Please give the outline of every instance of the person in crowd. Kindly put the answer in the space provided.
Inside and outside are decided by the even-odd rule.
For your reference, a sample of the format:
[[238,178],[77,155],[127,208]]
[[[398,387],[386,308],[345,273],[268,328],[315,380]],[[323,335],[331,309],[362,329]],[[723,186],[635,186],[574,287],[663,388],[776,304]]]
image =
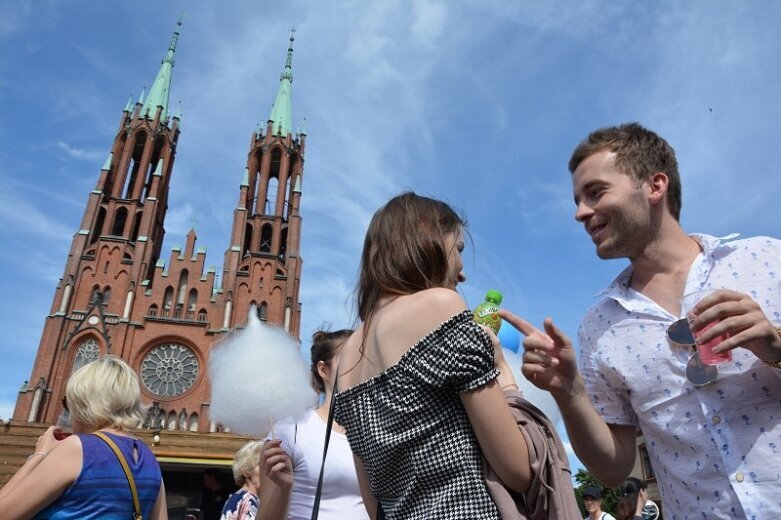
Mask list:
[[365,238],[356,297],[361,325],[347,341],[340,354],[338,392],[335,398],[335,418],[344,428],[353,453],[363,499],[370,516],[398,519],[497,519],[500,515],[486,488],[480,455],[484,457],[506,487],[519,494],[527,490],[532,479],[527,445],[506,404],[502,389],[518,389],[511,371],[504,361],[497,370],[494,354],[498,341],[475,322],[455,287],[464,280],[461,255],[464,245],[464,221],[444,202],[407,192],[392,199],[374,214]]
[[[273,428],[273,436],[268,439],[263,451],[260,520],[302,520],[311,518],[312,510],[322,462],[327,420],[333,394],[334,377],[336,373],[336,358],[345,341],[352,334],[352,330],[318,331],[312,335],[311,358],[312,383],[316,391],[325,397],[318,409],[309,412],[300,420],[289,419],[278,422]],[[368,518],[359,489],[351,452],[342,427],[333,422],[325,468],[325,474],[318,517],[323,520],[356,520]]]
[[263,446],[263,441],[255,440],[245,444],[235,453],[232,469],[235,484],[240,487],[237,491],[228,496],[222,511],[221,520],[255,520],[258,512],[258,498],[260,487],[260,456]]
[[199,516],[199,520],[220,520],[224,506],[230,492],[225,487],[218,471],[213,468],[207,468],[202,474],[202,484],[203,488],[201,498]]
[[621,489],[622,495],[618,505],[618,520],[643,520],[643,509],[648,499],[646,485],[643,481],[634,477],[630,477],[624,481]]
[[602,510],[603,498],[601,488],[590,486],[583,490],[582,496],[585,508],[588,514],[583,520],[617,520],[612,515]]
[[4,520],[23,519],[126,519],[136,512],[129,482],[116,454],[108,444],[94,433],[104,434],[118,447],[130,470],[136,487],[143,518],[155,520],[167,518],[165,494],[160,468],[154,456],[144,443],[132,435],[132,430],[140,427],[144,416],[138,379],[135,373],[124,361],[114,356],[105,356],[82,367],[72,374],[67,383],[63,405],[71,417],[72,435],[58,427],[51,427],[38,438],[34,452],[23,466],[0,491],[0,515]]
[[[541,331],[505,310],[502,316],[525,334],[522,372],[534,385],[551,392],[561,410],[575,452],[592,474],[607,485],[618,486],[629,474],[635,462],[637,427],[642,431],[657,476],[666,518],[679,519],[706,516],[713,519],[744,517],[765,520],[781,518],[781,459],[775,453],[781,433],[778,397],[781,393],[781,298],[778,282],[781,271],[781,241],[766,237],[738,239],[686,233],[680,225],[681,185],[675,153],[665,139],[636,123],[594,130],[575,150],[570,161],[577,220],[583,224],[601,259],[628,258],[629,266],[609,285],[583,319],[580,329],[580,372],[570,339],[547,318]],[[692,333],[704,344],[723,339],[713,351],[730,352],[733,360],[717,367],[703,364],[692,339],[682,342],[666,333],[675,323],[688,319]],[[688,310],[682,309],[682,296],[703,288],[716,290]]]

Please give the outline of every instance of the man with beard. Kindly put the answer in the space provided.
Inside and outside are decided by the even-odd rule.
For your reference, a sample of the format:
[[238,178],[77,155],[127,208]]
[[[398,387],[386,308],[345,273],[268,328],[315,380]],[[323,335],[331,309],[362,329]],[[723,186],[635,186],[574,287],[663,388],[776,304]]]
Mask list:
[[[662,495],[665,518],[750,518],[767,520],[781,518],[781,340],[781,241],[765,237],[739,239],[686,233],[680,226],[681,188],[674,150],[663,138],[635,123],[593,131],[575,150],[569,163],[576,206],[575,218],[585,226],[600,258],[628,258],[631,264],[605,289],[600,300],[587,311],[580,328],[580,372],[570,340],[547,318],[542,331],[504,310],[501,315],[527,336],[524,341],[523,374],[537,386],[551,392],[561,410],[574,450],[592,474],[609,486],[618,486],[634,467],[638,426],[644,435]],[[733,361],[717,366],[702,364],[685,320],[688,314],[691,331],[704,343],[728,335],[714,350],[731,353]],[[717,289],[691,309],[681,309],[683,295],[702,289]],[[685,339],[667,330],[677,322],[690,337]]]

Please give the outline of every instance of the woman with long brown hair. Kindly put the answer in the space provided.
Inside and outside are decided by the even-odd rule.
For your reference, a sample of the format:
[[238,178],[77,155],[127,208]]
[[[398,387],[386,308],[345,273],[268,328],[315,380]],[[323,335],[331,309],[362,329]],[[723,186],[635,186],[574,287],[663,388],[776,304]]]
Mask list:
[[358,316],[363,322],[343,347],[339,365],[339,392],[335,397],[335,420],[344,426],[353,453],[364,502],[372,518],[375,513],[396,519],[496,519],[500,517],[485,485],[481,459],[482,454],[507,488],[516,492],[524,492],[532,479],[527,445],[511,415],[501,389],[517,387],[511,371],[503,359],[496,338],[474,322],[455,286],[465,280],[461,258],[465,222],[446,203],[409,192],[395,197],[374,214],[365,239],[357,291]]

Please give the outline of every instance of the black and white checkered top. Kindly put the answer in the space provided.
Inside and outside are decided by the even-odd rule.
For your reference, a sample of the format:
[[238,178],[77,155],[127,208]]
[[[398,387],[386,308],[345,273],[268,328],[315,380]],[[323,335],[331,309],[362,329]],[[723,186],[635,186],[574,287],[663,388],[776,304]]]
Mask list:
[[398,362],[379,375],[335,395],[335,420],[344,427],[352,450],[363,462],[368,474],[372,492],[379,501],[388,519],[498,519],[499,515],[485,487],[479,446],[458,394],[486,385],[497,377],[490,338],[473,320],[471,311],[466,310],[447,320],[409,349]]

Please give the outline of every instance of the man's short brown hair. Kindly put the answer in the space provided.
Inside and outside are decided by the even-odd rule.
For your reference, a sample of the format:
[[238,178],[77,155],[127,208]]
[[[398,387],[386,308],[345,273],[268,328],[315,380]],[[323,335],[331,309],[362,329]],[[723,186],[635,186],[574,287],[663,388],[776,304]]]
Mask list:
[[572,174],[584,159],[598,152],[608,151],[616,154],[615,163],[616,167],[640,183],[647,180],[656,172],[664,172],[669,178],[667,197],[669,209],[675,219],[679,221],[681,208],[681,184],[675,152],[668,142],[657,134],[634,122],[611,127],[601,128],[590,133],[573,151],[569,164],[569,169]]

